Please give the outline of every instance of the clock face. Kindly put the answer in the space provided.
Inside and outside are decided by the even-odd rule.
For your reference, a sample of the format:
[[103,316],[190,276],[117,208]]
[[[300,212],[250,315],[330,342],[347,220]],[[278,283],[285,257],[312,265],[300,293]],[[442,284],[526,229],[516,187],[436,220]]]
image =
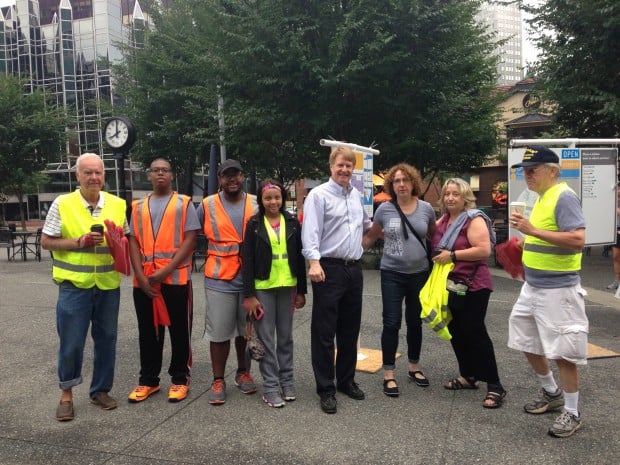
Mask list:
[[132,136],[130,127],[124,119],[117,118],[113,118],[105,125],[104,135],[106,143],[113,149],[119,149],[127,145],[130,138]]

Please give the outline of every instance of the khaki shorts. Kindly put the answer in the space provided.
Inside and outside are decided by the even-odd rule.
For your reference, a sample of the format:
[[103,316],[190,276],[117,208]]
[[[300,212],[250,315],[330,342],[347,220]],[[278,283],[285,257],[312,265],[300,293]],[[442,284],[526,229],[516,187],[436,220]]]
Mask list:
[[589,324],[585,311],[584,297],[587,293],[578,285],[568,287],[549,289],[537,288],[524,283],[517,301],[513,307],[509,321],[509,332],[508,347],[525,352],[539,355],[543,355],[552,360],[562,359],[580,365],[585,365],[587,361],[587,336],[589,328]]
[[205,289],[206,301],[206,309],[205,326],[203,338],[212,342],[224,342],[245,334],[246,317],[247,312],[243,306],[243,300],[242,292],[223,292],[209,289]]

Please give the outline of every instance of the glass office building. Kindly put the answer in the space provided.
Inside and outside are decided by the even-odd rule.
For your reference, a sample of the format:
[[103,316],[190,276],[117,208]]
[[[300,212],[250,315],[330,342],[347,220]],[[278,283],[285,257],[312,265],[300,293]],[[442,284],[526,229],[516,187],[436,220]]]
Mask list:
[[[30,88],[44,91],[52,101],[65,108],[72,121],[69,129],[71,139],[62,158],[49,166],[48,174],[52,180],[49,186],[40,188],[46,192],[40,194],[36,210],[42,210],[41,204],[48,202],[61,192],[66,192],[75,188],[75,180],[70,171],[76,157],[83,153],[93,152],[101,155],[108,171],[106,175],[107,189],[117,193],[118,177],[117,163],[102,140],[103,118],[110,115],[112,107],[122,104],[115,94],[112,66],[122,61],[121,45],[139,46],[147,23],[138,0],[5,0],[0,3],[0,73],[24,77]],[[128,189],[132,188],[131,164],[126,160],[127,176],[126,182]]]
[[111,66],[120,62],[122,58],[120,45],[132,43],[146,23],[138,2],[123,0],[16,0],[13,5],[2,8],[0,19],[0,72],[22,76],[35,88],[43,90],[58,104],[64,107],[76,123],[69,129],[76,135],[69,145],[68,154],[76,156],[89,151],[105,155],[101,137],[102,109],[120,104],[114,93]]

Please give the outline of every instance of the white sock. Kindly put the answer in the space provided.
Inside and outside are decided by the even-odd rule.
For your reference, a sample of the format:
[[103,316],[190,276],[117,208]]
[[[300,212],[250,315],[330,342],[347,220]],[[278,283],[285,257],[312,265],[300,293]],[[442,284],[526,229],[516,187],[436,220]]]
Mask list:
[[579,391],[571,393],[564,392],[564,396],[565,402],[564,409],[570,413],[578,417],[579,416],[578,405],[579,395]]
[[543,388],[546,392],[552,394],[557,392],[558,386],[554,379],[553,372],[549,371],[546,375],[537,374]]

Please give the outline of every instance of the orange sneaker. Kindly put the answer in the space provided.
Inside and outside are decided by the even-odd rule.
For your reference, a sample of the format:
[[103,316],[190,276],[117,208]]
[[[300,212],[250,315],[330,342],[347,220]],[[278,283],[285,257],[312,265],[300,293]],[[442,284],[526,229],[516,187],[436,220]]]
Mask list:
[[185,385],[181,385],[173,384],[170,388],[168,395],[168,402],[179,402],[183,400],[187,397],[189,390],[189,386]]
[[143,401],[147,399],[150,395],[154,394],[160,390],[160,386],[149,386],[139,385],[128,395],[128,401],[131,403],[135,403]]

